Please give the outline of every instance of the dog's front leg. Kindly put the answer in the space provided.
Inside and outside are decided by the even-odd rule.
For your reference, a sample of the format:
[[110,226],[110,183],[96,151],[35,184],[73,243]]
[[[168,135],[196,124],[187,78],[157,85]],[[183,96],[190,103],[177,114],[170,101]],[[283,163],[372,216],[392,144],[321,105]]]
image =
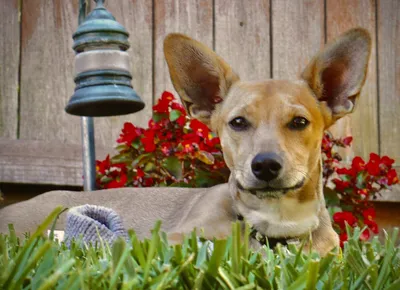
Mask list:
[[308,252],[312,247],[312,250],[318,252],[321,256],[325,256],[328,253],[335,248],[339,247],[339,239],[338,234],[333,230],[328,211],[324,206],[321,210],[319,217],[320,222],[318,227],[311,234],[311,240],[307,242],[304,248],[304,252]]

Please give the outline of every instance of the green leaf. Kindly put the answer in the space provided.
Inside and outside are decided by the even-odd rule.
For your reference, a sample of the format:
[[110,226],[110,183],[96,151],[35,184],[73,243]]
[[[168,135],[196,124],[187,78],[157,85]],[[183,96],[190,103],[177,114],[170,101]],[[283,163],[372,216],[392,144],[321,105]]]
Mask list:
[[137,150],[140,148],[143,148],[143,145],[141,141],[141,138],[136,138],[131,144],[131,146]]
[[111,160],[111,164],[124,163],[126,163],[132,161],[132,156],[130,152],[126,152],[126,153],[119,154],[112,157]]
[[218,268],[219,268],[225,254],[226,244],[227,240],[216,240],[214,243],[214,250],[209,263],[208,264],[208,268],[207,272],[212,275],[216,275],[217,273]]
[[169,173],[179,180],[182,178],[182,168],[180,160],[176,157],[174,156],[170,156],[163,160],[163,167],[168,170]]
[[168,115],[164,113],[159,113],[153,112],[153,119],[155,123],[156,121],[156,123],[160,121],[161,120],[168,118]]
[[124,151],[129,149],[129,147],[125,144],[121,144],[117,146],[116,147],[115,149],[119,152]]
[[171,110],[169,114],[169,120],[172,122],[178,119],[182,114],[179,110]]
[[367,172],[366,171],[362,171],[358,173],[356,179],[356,184],[357,188],[361,189],[365,188],[365,179],[367,175]]
[[138,156],[132,161],[132,165],[133,167],[140,166],[152,159],[153,155],[152,153],[145,153]]
[[214,164],[215,158],[214,160],[214,156],[210,153],[206,151],[197,151],[195,156],[196,156],[197,159],[208,165]]
[[156,165],[152,162],[148,162],[147,164],[146,162],[144,169],[142,169],[146,172],[150,172],[156,169]]
[[290,245],[286,248],[280,244],[275,250],[263,248],[255,251],[246,244],[249,228],[238,223],[233,223],[231,236],[224,240],[214,239],[213,252],[208,249],[209,241],[201,238],[203,245],[198,247],[197,243],[198,237],[194,231],[190,236],[185,236],[183,244],[168,246],[167,234],[160,232],[160,223],[158,222],[151,234],[151,239],[139,240],[133,230],[128,231],[131,243],[127,246],[121,238],[111,245],[104,243],[94,246],[72,242],[70,248],[56,242],[41,234],[43,230],[49,227],[54,219],[61,211],[58,211],[46,220],[32,236],[19,239],[12,230],[9,236],[0,233],[0,289],[164,289],[300,289],[319,289],[323,290],[344,289],[400,289],[400,250],[397,246],[398,228],[393,229],[392,234],[386,234],[386,243],[381,243],[377,236],[368,243],[361,242],[358,237],[363,229],[347,227],[349,239],[339,256],[331,253],[321,258],[314,252],[306,253],[300,248]]
[[334,206],[339,206],[340,204],[340,200],[338,195],[337,192],[332,189],[328,187],[324,187],[323,191],[324,193],[325,198],[327,205],[331,207]]

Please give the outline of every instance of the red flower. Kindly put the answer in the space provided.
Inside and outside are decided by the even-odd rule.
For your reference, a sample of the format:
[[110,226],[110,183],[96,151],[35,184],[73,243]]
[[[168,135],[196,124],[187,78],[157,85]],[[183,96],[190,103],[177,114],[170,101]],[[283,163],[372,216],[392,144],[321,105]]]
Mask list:
[[335,189],[340,192],[344,192],[344,190],[350,187],[350,183],[346,181],[343,181],[339,179],[333,179],[333,183],[334,182],[336,186]]
[[399,183],[399,181],[396,170],[392,168],[392,169],[389,170],[387,174],[388,181],[388,185],[393,185]]
[[349,169],[345,168],[339,168],[335,170],[337,171],[336,172],[339,174],[354,176],[356,175],[356,173],[354,169],[352,168]]
[[374,176],[378,176],[380,173],[380,169],[379,167],[380,163],[380,159],[379,155],[375,154],[376,153],[371,153],[369,162],[365,166],[369,174]]
[[212,148],[216,146],[216,145],[220,145],[220,138],[218,137],[213,137],[211,133],[209,133],[208,136],[208,138],[205,138],[205,141],[206,145]]
[[110,157],[108,154],[106,158],[104,161],[100,161],[96,160],[96,171],[101,174],[105,175],[107,170],[109,169],[111,165],[110,161]]
[[158,130],[162,128],[161,124],[158,122],[156,122],[152,119],[150,119],[148,123],[148,125],[149,129],[154,130]]
[[368,196],[369,191],[367,190],[369,189],[360,189],[356,192],[361,195]]
[[162,151],[164,155],[169,156],[171,152],[172,147],[171,143],[167,142],[165,142],[161,144],[161,151]]
[[176,102],[173,102],[171,105],[171,109],[180,111],[182,114],[182,115],[186,116],[186,111],[184,107],[180,104]]
[[104,186],[108,189],[113,188],[117,188],[124,187],[128,179],[126,174],[124,173],[121,174],[121,175],[112,180]]
[[361,157],[357,156],[353,159],[352,164],[352,168],[356,173],[365,169],[365,163],[363,159]]
[[207,138],[210,131],[210,129],[205,124],[201,122],[196,119],[192,119],[190,123],[190,128],[193,130],[195,134],[203,138]]
[[342,141],[345,146],[350,146],[353,140],[353,137],[349,136],[349,137],[342,138],[344,139]]
[[144,171],[142,169],[138,168],[136,170],[136,174],[134,178],[136,180],[138,180],[144,177]]
[[142,134],[142,129],[140,128],[136,128],[132,123],[126,122],[123,127],[122,132],[117,140],[118,143],[125,143],[129,146],[131,146],[131,144],[136,138]]
[[357,221],[357,220],[351,212],[345,211],[341,212],[337,212],[333,215],[333,219],[335,223],[337,223],[342,229],[343,227],[344,229],[346,221],[352,227],[356,225]]
[[217,161],[212,165],[212,169],[216,170],[226,167],[226,165],[224,161]]
[[144,136],[141,140],[142,143],[146,152],[151,152],[155,151],[156,147],[154,141],[154,131],[150,130],[147,130],[144,132]]
[[379,229],[377,223],[374,221],[372,221],[364,220],[365,226],[366,224],[369,228],[370,229],[371,229],[373,233],[377,234],[379,233]]
[[321,146],[322,152],[325,153],[328,158],[331,158],[332,156],[332,151],[333,143],[331,139],[331,137],[329,133],[325,133],[323,137],[323,138]]
[[148,178],[144,180],[143,184],[145,187],[149,187],[153,186],[154,182],[153,178]]
[[176,121],[177,124],[182,127],[186,124],[186,120],[187,120],[185,115],[181,115]]
[[374,208],[370,207],[372,208],[365,209],[362,214],[363,214],[364,219],[366,220],[370,220],[370,221],[374,219],[376,217],[376,213]]
[[370,236],[370,232],[368,228],[366,228],[361,234],[359,238],[360,238],[361,241],[365,241],[369,240]]
[[342,249],[344,245],[344,241],[345,243],[348,239],[348,237],[346,233],[343,233],[339,235],[340,242],[340,246]]
[[394,162],[395,161],[387,156],[383,156],[380,161],[380,163],[386,165],[387,167],[391,167]]
[[168,112],[170,103],[175,99],[173,95],[169,92],[166,91],[162,93],[162,97],[161,98],[155,106],[153,106],[153,110],[156,112],[161,113],[166,113]]
[[109,169],[108,176],[111,177],[117,177],[121,175],[121,173],[125,173],[127,172],[127,168],[125,163],[115,163],[117,164],[112,164]]
[[159,140],[164,141],[164,140],[168,140],[168,141],[173,139],[173,133],[171,131],[167,131],[164,130],[157,132],[157,136]]
[[200,138],[197,134],[193,133],[186,133],[188,134],[184,134],[182,137],[183,140],[192,142],[193,143],[198,144],[200,142]]
[[369,209],[365,209],[362,213],[364,218],[364,224],[368,226],[373,232],[373,233],[377,234],[379,231],[377,223],[374,220],[375,216],[376,218],[376,213],[374,208],[367,208]]
[[186,153],[190,153],[194,151],[194,147],[193,146],[194,142],[191,140],[186,140],[182,142],[181,143],[181,144],[183,147],[182,151]]

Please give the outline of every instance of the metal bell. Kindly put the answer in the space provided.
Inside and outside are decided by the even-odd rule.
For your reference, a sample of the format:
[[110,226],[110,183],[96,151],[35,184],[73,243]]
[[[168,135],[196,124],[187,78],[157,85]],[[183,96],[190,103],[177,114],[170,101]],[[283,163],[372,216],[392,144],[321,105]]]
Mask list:
[[117,22],[110,12],[105,9],[104,5],[104,0],[96,0],[96,8],[88,15],[73,35],[74,43],[73,48],[76,52],[75,63],[75,80],[76,86],[74,94],[65,108],[66,112],[73,115],[93,117],[121,115],[132,113],[142,110],[145,105],[133,88],[131,84],[132,76],[130,73],[130,62],[128,53],[126,51],[129,47],[128,39],[129,35],[125,28]]

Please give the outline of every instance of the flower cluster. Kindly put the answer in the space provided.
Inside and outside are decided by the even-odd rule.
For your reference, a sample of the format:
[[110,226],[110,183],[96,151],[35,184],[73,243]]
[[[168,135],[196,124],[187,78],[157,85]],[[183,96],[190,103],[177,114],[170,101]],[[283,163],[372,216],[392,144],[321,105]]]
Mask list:
[[361,157],[357,156],[353,159],[350,168],[346,168],[340,163],[341,158],[337,151],[337,147],[349,147],[353,139],[349,137],[342,139],[334,139],[330,133],[325,133],[322,144],[322,150],[324,161],[324,168],[325,188],[324,190],[328,205],[333,212],[333,218],[334,226],[338,231],[340,236],[341,244],[347,240],[346,228],[345,223],[352,227],[358,226],[362,227],[366,227],[359,238],[367,241],[370,237],[371,233],[378,234],[378,226],[374,219],[376,214],[370,199],[374,199],[385,189],[390,189],[392,185],[399,183],[396,171],[392,166],[395,161],[387,156],[382,157],[372,152],[367,163]]
[[111,158],[108,155],[104,161],[97,161],[97,183],[100,188],[112,188],[128,186],[140,187],[159,186],[175,186],[204,187],[226,182],[229,174],[223,159],[219,138],[203,123],[195,119],[190,119],[182,105],[176,101],[173,95],[168,92],[164,92],[158,102],[153,108],[153,118],[149,121],[147,130],[126,122],[117,141],[120,145],[116,147],[119,153]]
[[[183,106],[175,100],[174,96],[168,92],[164,92],[153,109],[153,118],[149,121],[147,129],[137,127],[130,123],[125,123],[117,142],[118,154],[112,157],[108,156],[102,161],[97,161],[97,183],[99,188],[170,186],[193,187],[206,187],[227,182],[230,173],[223,159],[219,138],[204,124],[198,120],[189,118]],[[378,227],[375,221],[375,213],[371,199],[375,198],[384,189],[388,189],[393,185],[399,183],[396,171],[391,167],[395,161],[386,156],[381,157],[376,154],[372,153],[367,163],[360,157],[353,158],[350,169],[343,166],[341,157],[337,150],[351,145],[352,137],[336,139],[327,131],[323,138],[321,148],[323,159],[324,192],[328,207],[332,215],[334,227],[340,235],[341,243],[347,240],[345,225],[366,227],[359,239],[368,240],[372,233],[378,233]]]

